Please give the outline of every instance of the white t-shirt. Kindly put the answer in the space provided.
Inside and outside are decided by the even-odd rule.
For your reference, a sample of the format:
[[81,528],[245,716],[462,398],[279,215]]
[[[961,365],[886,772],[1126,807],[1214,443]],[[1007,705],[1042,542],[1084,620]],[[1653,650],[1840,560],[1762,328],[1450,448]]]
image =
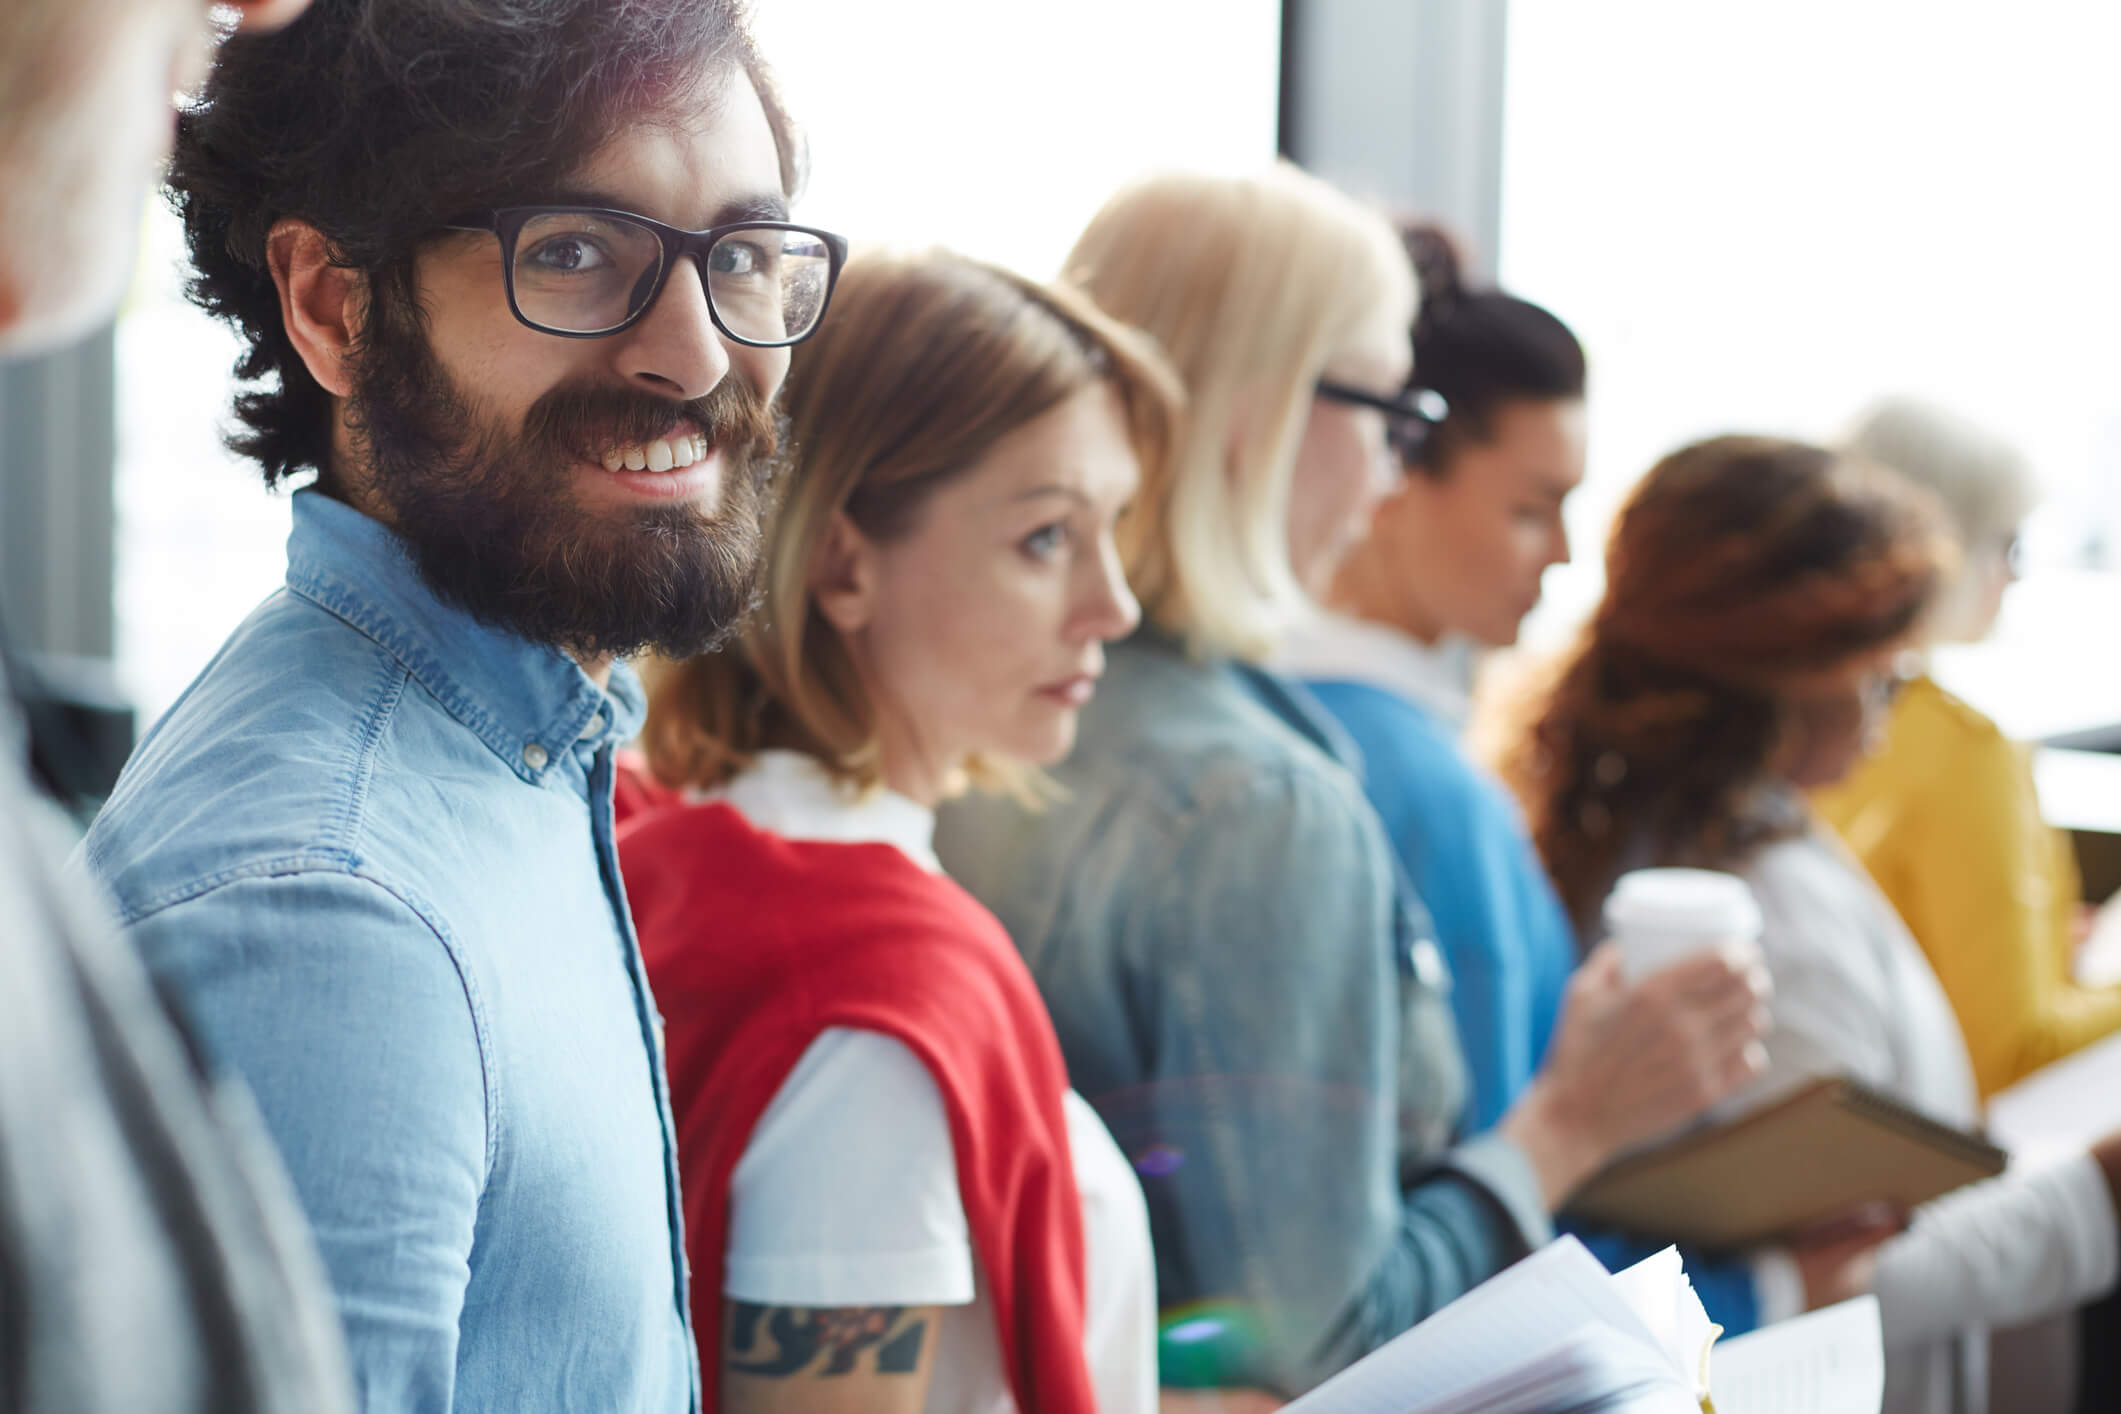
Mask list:
[[[957,1183],[954,1152],[941,1095],[927,1069],[901,1042],[873,1032],[834,1027],[814,1040],[764,1112],[732,1176],[724,1295],[753,1304],[814,1307],[933,1305],[945,1308],[933,1334],[935,1374],[925,1407],[932,1414],[1007,1414],[1015,1409]],[[1152,1411],[1157,1401],[1154,1267],[1146,1209],[1135,1174],[1093,1109],[1071,1091],[1064,1097],[1064,1113],[1083,1211],[1087,1259],[1085,1352],[1102,1412]],[[770,751],[719,794],[761,828],[792,839],[891,842],[923,867],[939,872],[932,849],[933,813],[890,791],[852,800],[805,756]]]

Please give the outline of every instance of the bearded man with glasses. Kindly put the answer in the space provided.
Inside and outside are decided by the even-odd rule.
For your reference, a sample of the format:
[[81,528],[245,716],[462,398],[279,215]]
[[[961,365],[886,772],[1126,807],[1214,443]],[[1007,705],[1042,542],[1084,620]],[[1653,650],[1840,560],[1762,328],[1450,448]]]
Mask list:
[[733,0],[321,0],[280,34],[232,39],[180,129],[171,181],[196,269],[193,296],[242,336],[234,445],[272,485],[297,477],[287,584],[251,616],[138,751],[83,848],[134,942],[189,1006],[207,1048],[248,1077],[312,1222],[336,1295],[365,1408],[678,1411],[698,1405],[658,1017],[646,990],[613,854],[612,754],[639,726],[643,694],[623,657],[642,648],[689,656],[720,641],[752,601],[787,350],[823,318],[846,243],[788,220],[800,152]]

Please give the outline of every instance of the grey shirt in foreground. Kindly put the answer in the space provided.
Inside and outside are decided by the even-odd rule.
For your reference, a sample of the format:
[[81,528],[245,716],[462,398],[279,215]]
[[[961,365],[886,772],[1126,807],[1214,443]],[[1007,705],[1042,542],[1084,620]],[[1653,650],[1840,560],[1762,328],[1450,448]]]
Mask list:
[[1143,1178],[1157,1250],[1159,1298],[1165,1310],[1217,1303],[1165,1335],[1240,1325],[1245,1362],[1214,1374],[1297,1393],[1346,1366],[1551,1237],[1536,1175],[1517,1147],[1493,1135],[1453,1146],[1466,1088],[1442,961],[1354,774],[1351,745],[1299,684],[1232,663],[1194,661],[1152,630],[1112,648],[1105,683],[1082,717],[1076,750],[1054,773],[1066,797],[1037,812],[997,798],[965,800],[942,810],[937,845],[945,867],[999,916],[1025,955],[1055,1021],[1074,1085],[1100,1112]]
[[338,1326],[315,1255],[276,1159],[241,1089],[208,1078],[145,976],[78,881],[61,877],[58,815],[32,792],[23,772],[20,729],[0,679],[0,1410],[23,1414],[339,1414],[353,1407]]

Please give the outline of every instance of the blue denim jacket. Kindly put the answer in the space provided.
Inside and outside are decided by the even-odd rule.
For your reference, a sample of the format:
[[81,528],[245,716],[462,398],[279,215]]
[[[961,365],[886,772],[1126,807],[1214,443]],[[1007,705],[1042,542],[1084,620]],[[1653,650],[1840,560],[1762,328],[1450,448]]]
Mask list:
[[1112,650],[1104,686],[1084,713],[1077,749],[1055,774],[1067,798],[1038,812],[992,797],[955,803],[942,811],[937,844],[946,867],[1000,917],[1022,949],[1051,1009],[1076,1088],[1098,1108],[1142,1176],[1156,1242],[1167,1383],[1191,1382],[1175,1365],[1177,1344],[1243,1327],[1239,1366],[1220,1361],[1202,1375],[1302,1391],[1398,1333],[1551,1236],[1536,1177],[1517,1148],[1494,1136],[1450,1147],[1465,1091],[1443,965],[1345,757],[1346,741],[1298,684],[1249,668],[1190,660],[1162,635],[1146,630]]
[[115,896],[128,937],[187,1007],[207,1049],[246,1077],[287,1162],[332,1280],[365,1410],[678,1411],[697,1406],[698,1372],[688,1328],[672,1132],[656,1026],[611,847],[612,753],[643,715],[639,682],[620,666],[603,692],[564,654],[483,625],[428,593],[390,532],[340,503],[307,491],[296,496],[287,585],[252,614],[138,750],[84,844],[86,863]]

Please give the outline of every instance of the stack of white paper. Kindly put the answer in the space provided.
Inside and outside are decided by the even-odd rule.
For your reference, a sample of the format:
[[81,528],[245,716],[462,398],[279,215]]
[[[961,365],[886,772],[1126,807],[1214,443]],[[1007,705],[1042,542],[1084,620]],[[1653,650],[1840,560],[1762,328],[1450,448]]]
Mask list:
[[1867,1296],[1787,1321],[1717,1345],[1714,1362],[1713,1394],[1715,1414],[1877,1414],[1882,1402],[1884,1375],[1882,1345],[1875,1298]]
[[1703,1311],[1676,1252],[1670,1249],[1616,1277],[1608,1273],[1574,1238],[1563,1238],[1488,1282],[1291,1405],[1285,1414],[1698,1414],[1705,1409],[1726,1414],[1876,1414],[1882,1396],[1883,1362],[1874,1300],[1863,1299],[1730,1342],[1709,1356],[1718,1331]]

